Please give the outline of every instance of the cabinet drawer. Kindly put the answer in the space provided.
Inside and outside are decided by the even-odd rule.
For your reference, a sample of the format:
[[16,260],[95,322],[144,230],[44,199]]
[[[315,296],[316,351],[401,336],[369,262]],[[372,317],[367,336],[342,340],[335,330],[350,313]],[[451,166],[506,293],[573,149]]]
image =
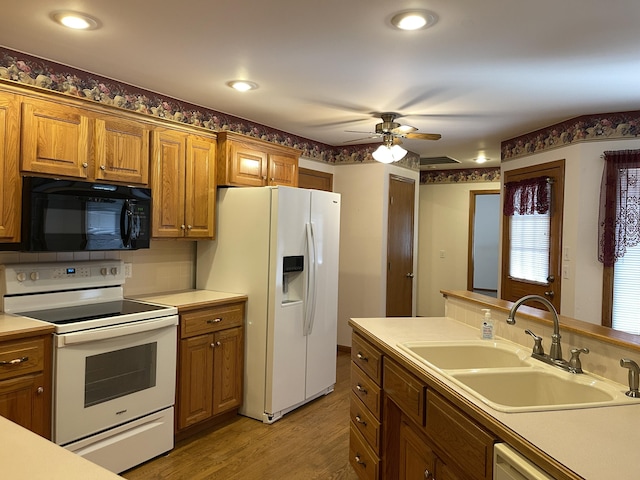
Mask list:
[[181,338],[185,338],[193,336],[212,332],[224,329],[243,325],[244,313],[244,304],[231,304],[198,310],[186,313],[180,315],[180,326]]
[[427,394],[426,432],[431,438],[460,468],[472,478],[484,480],[492,479],[492,468],[493,444],[497,439],[445,400],[429,390]]
[[380,423],[360,400],[355,393],[352,392],[350,406],[350,418],[356,428],[362,435],[373,450],[378,456],[380,453]]
[[380,351],[358,335],[354,334],[352,337],[351,357],[353,362],[359,366],[363,371],[378,383],[378,385],[381,385],[382,366],[382,355]]
[[381,394],[381,390],[379,386],[361,370],[356,365],[352,364],[351,373],[351,387],[353,392],[364,404],[379,421],[380,418]]
[[355,427],[351,423],[350,431],[349,460],[360,479],[365,480],[377,480],[379,477],[379,459],[366,444],[364,440],[360,435]]
[[404,414],[411,418],[419,425],[423,426],[425,417],[425,398],[426,386],[421,381],[392,361],[387,357],[384,362],[384,388],[385,394],[389,397],[400,407]]
[[0,344],[0,380],[20,375],[42,371],[44,368],[44,338],[37,338],[35,339],[10,341]]

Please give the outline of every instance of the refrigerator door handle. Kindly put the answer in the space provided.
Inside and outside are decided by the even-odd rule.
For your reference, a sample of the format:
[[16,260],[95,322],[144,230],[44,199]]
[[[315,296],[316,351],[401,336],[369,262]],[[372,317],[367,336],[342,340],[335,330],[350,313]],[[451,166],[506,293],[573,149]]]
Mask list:
[[306,223],[307,244],[309,264],[309,268],[307,274],[307,293],[305,301],[304,335],[307,336],[312,333],[315,316],[315,309],[317,293],[317,284],[316,280],[317,270],[317,246],[312,223]]

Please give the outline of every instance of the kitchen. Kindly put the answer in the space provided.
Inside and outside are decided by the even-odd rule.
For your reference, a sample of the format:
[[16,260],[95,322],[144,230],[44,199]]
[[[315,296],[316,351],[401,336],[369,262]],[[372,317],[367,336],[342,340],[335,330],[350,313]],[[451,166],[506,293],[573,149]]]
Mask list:
[[[187,243],[170,242],[169,244],[156,240],[149,251],[125,252],[119,255],[125,262],[133,265],[132,278],[127,281],[124,292],[129,296],[168,291],[177,291],[192,287],[195,274],[195,253],[194,246]],[[313,168],[323,169],[335,172],[335,189],[346,195],[350,194],[345,182],[357,178],[368,186],[362,186],[363,190],[383,180],[388,171],[404,175],[416,176],[415,172],[393,166],[381,171],[380,165],[364,164],[352,166],[345,165],[337,166],[318,164],[318,162],[303,159],[302,165]],[[91,255],[81,254],[56,254],[55,259],[49,254],[38,254],[37,259],[25,254],[5,253],[7,262],[52,261],[79,260],[88,259]],[[427,297],[420,292],[417,296],[417,314],[432,316],[438,315],[427,310],[433,308],[444,308],[442,300],[431,302],[426,306],[420,305],[420,299]],[[357,316],[381,316],[379,306],[372,302],[366,302],[353,297],[356,302],[363,304],[363,308],[359,310]],[[354,310],[347,305],[341,316],[342,338],[341,345],[350,345],[350,340],[346,322],[348,317],[355,315],[347,312]],[[461,257],[449,248],[455,248],[455,242],[451,242],[447,248],[447,257],[440,263],[444,264],[449,260]],[[382,230],[382,215],[377,216],[377,210],[370,215],[375,218],[371,228]],[[439,289],[446,287],[458,288],[452,284],[438,286],[429,290],[428,295],[439,295]],[[354,232],[354,238],[360,239],[355,244],[363,246],[363,232]],[[357,277],[347,276],[347,285],[357,283]],[[420,191],[436,188],[430,185],[420,185]],[[355,182],[352,195],[357,196],[356,188],[361,188]],[[576,234],[572,239],[579,248],[580,243]],[[633,140],[622,140],[625,149],[628,141],[632,145]],[[558,152],[545,154],[549,156],[557,156]],[[426,256],[420,255],[420,261],[426,260]],[[377,283],[373,285],[369,284],[372,288],[379,288]],[[578,271],[574,278],[582,278]],[[358,294],[366,299],[366,292]],[[421,278],[428,278],[430,274],[426,273]],[[451,229],[452,236],[457,231]],[[418,288],[422,289],[422,281]],[[422,251],[421,246],[417,248]]]

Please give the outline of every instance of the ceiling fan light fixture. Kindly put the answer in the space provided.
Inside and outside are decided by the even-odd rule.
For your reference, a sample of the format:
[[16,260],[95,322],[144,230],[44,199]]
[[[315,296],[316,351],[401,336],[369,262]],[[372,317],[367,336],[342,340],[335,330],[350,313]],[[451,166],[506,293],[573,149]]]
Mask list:
[[405,11],[399,12],[392,17],[390,21],[393,26],[401,30],[411,31],[429,28],[437,22],[438,18],[435,13],[425,10],[409,10]]
[[403,158],[407,154],[407,150],[406,150],[398,145],[391,145],[393,146],[383,144],[378,147],[372,154],[373,158],[378,162],[387,164],[395,162]]
[[257,84],[253,82],[244,80],[234,80],[227,82],[228,86],[238,91],[243,92],[254,90],[258,88]]
[[100,22],[96,19],[86,14],[72,11],[55,11],[50,14],[50,18],[59,24],[65,27],[77,30],[93,30],[100,27]]

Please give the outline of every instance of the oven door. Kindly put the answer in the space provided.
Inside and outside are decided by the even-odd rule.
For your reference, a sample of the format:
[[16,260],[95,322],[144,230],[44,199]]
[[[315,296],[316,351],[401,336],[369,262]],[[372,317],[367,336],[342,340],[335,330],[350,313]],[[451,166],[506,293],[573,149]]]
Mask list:
[[55,335],[54,374],[53,439],[60,446],[89,435],[124,423],[173,405],[175,396],[177,315],[70,333]]

